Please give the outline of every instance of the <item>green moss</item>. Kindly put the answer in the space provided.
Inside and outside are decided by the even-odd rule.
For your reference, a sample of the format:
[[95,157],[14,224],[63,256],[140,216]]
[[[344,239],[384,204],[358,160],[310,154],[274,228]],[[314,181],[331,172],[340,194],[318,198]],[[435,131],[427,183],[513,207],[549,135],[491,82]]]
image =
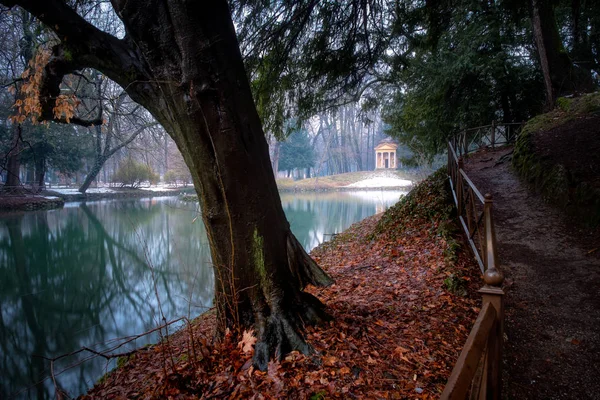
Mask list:
[[103,375],[97,380],[96,384],[99,385],[103,384],[110,376],[113,372],[112,370]]
[[265,264],[264,255],[264,239],[259,234],[257,229],[255,229],[253,235],[252,254],[255,270],[258,275],[260,279],[263,290],[268,292],[270,287],[270,281],[268,278]]
[[314,393],[310,396],[310,400],[322,400],[326,399],[326,394],[328,393],[324,390],[321,390],[321,391]]
[[117,358],[116,367],[110,371],[109,371],[100,377],[96,383],[98,385],[99,385],[103,383],[117,370],[124,367],[130,361],[131,361],[135,359],[135,354],[131,354],[133,355],[125,356],[121,356]]
[[454,267],[456,262],[458,259],[458,254],[462,247],[459,241],[453,238],[455,237],[447,238],[447,246],[443,253],[446,266],[450,268]]
[[447,290],[455,294],[462,296],[466,296],[467,292],[467,281],[459,275],[453,273],[448,276],[444,281],[444,285]]
[[116,369],[121,368],[131,359],[133,359],[133,356],[122,356],[117,358],[117,365]]
[[[406,228],[412,221],[419,220],[430,223],[437,222],[441,223],[450,219],[453,211],[453,204],[450,199],[449,190],[447,180],[447,170],[444,166],[419,184],[397,203],[386,211],[380,220],[375,230],[373,235],[386,234],[397,236],[403,233]],[[443,230],[448,230],[449,226],[440,228]],[[438,228],[438,235],[441,229]]]
[[556,100],[556,106],[563,111],[568,111],[570,107],[572,102],[571,99],[565,98],[566,97],[561,97]]
[[73,60],[73,56],[72,52],[68,49],[64,48],[66,49],[63,49],[63,56],[66,61],[71,62]]
[[576,103],[576,107],[574,111],[580,114],[585,113],[590,113],[600,111],[600,93],[592,93],[580,97],[578,102]]
[[557,100],[557,108],[549,113],[540,115],[527,122],[518,138],[513,152],[512,165],[516,173],[542,195],[545,200],[561,207],[569,214],[575,216],[580,216],[586,224],[593,226],[600,224],[600,191],[584,183],[579,182],[564,166],[551,163],[536,153],[533,143],[534,134],[554,128],[582,115],[600,111],[600,93],[593,93],[571,99],[561,98]]

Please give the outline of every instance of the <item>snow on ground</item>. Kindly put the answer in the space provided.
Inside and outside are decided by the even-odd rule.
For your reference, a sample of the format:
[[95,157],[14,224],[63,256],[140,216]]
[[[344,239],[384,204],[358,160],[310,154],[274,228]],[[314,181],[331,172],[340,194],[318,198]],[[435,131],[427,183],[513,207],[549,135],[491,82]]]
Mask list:
[[[67,194],[80,194],[80,193],[77,188],[56,188],[51,187],[47,189],[61,194],[69,195]],[[113,189],[106,187],[102,187],[104,188],[89,188],[86,193],[113,193],[114,191]]]
[[164,186],[158,185],[160,186],[155,186],[140,188],[141,190],[156,191],[169,191],[180,190],[184,187],[183,186],[179,187],[168,186]]
[[356,182],[346,186],[347,187],[365,188],[382,187],[398,187],[411,186],[413,181],[396,178],[380,176],[371,178]]
[[346,192],[349,196],[357,198],[363,200],[375,200],[383,204],[394,203],[400,199],[400,197],[406,195],[409,191],[406,189],[401,189],[397,190],[389,190],[375,191],[371,190],[367,191],[350,191]]
[[[138,190],[142,190],[154,192],[172,191],[177,190],[182,188],[178,188],[167,186],[154,186],[150,187],[143,187]],[[67,195],[80,194],[78,191],[78,188],[49,188],[48,190]],[[90,188],[85,192],[90,194],[99,193],[114,193],[119,192],[109,187],[100,187],[98,188]]]

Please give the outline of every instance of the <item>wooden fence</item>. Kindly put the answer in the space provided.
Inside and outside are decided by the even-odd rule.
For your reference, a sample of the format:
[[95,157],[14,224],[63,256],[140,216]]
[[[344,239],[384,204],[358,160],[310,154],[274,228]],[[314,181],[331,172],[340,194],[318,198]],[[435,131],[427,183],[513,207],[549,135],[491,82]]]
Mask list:
[[463,156],[482,147],[492,147],[513,142],[522,124],[507,124],[499,125],[494,124],[462,131],[453,141],[448,142],[448,171],[452,192],[457,209],[459,220],[483,275],[484,285],[479,291],[482,295],[482,306],[479,314],[442,394],[441,399],[501,399],[502,350],[504,331],[504,306],[503,299],[504,293],[501,288],[504,278],[498,263],[496,249],[496,238],[492,212],[493,200],[490,194],[482,195],[463,169]]
[[520,133],[523,123],[505,123],[499,124],[493,123],[489,125],[477,127],[464,130],[454,137],[451,142],[457,156],[464,156],[483,147],[490,147],[494,148],[497,146],[513,143],[516,137]]

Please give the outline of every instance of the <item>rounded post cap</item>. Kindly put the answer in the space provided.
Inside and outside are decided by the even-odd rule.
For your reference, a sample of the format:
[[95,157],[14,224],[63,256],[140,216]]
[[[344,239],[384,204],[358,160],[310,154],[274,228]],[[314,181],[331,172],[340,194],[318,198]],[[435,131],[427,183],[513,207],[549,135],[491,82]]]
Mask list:
[[485,271],[483,278],[485,283],[491,286],[497,286],[497,287],[501,286],[504,280],[504,276],[502,272],[494,268],[490,268]]

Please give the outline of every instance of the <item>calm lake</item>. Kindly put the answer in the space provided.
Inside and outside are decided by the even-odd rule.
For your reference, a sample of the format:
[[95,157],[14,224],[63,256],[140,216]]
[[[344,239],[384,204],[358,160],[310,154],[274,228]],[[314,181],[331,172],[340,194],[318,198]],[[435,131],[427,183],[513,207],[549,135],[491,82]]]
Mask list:
[[[194,203],[185,203],[171,197],[147,199],[69,203],[63,209],[28,213],[0,217],[0,398],[54,398],[54,384],[49,377],[50,363],[46,360],[86,347],[99,351],[111,349],[129,337],[149,331],[162,323],[184,316],[193,318],[212,306],[213,292],[213,276],[205,233]],[[341,232],[353,223],[379,212],[395,203],[404,192],[396,191],[369,191],[332,193],[282,194],[282,202],[293,231],[305,248],[310,250],[330,237],[326,234]],[[55,362],[53,367],[58,385],[72,397],[82,393],[114,365],[88,352],[82,352]],[[141,337],[115,351],[122,352],[158,340],[156,333]]]

